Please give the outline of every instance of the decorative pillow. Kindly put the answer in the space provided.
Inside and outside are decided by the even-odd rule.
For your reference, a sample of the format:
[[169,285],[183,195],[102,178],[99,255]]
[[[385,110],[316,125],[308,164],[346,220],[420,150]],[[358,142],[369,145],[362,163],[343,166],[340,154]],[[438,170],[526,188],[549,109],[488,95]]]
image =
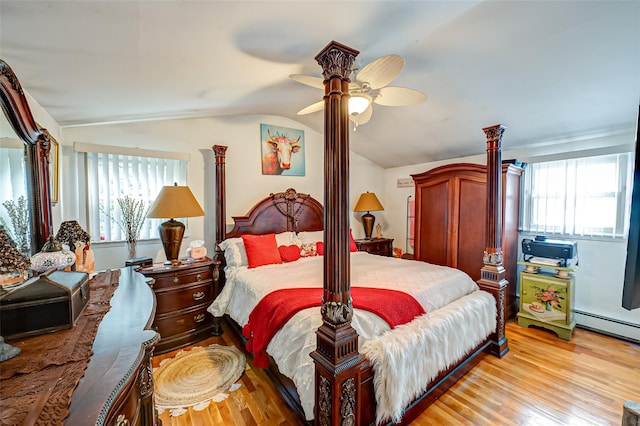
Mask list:
[[350,252],[357,252],[358,250],[352,234],[352,229],[350,229]]
[[275,234],[258,235],[242,235],[242,237],[247,255],[248,261],[248,268],[254,268],[260,266],[271,264],[281,264],[282,262],[276,241]]
[[226,262],[226,266],[229,268],[233,268],[241,266],[248,266],[248,261],[247,254],[245,248],[242,238],[230,238],[223,241],[219,244],[220,248],[224,250],[224,254]]
[[318,241],[317,243],[316,241],[316,251],[319,256],[323,256],[324,254],[324,244],[322,241]]
[[307,244],[302,244],[300,250],[300,256],[303,257],[310,257],[315,256],[317,255],[316,244],[317,243],[305,243]]
[[295,245],[290,245],[286,246],[281,244],[278,249],[280,256],[283,262],[292,262],[298,260],[301,256],[301,250],[299,246]]

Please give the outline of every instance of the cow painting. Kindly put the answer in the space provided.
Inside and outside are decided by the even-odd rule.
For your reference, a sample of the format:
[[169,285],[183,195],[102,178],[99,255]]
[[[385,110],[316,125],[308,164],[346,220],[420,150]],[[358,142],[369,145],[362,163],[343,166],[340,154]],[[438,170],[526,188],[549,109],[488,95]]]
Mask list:
[[303,138],[302,131],[298,130],[282,128],[262,124],[263,147],[262,148],[262,175],[277,175],[304,176],[304,154],[301,152],[303,148]]

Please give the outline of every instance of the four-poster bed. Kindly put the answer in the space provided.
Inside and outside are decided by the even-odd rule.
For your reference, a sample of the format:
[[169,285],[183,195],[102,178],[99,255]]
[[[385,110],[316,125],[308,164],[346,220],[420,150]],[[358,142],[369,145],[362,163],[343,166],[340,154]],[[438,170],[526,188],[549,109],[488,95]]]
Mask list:
[[[284,377],[272,363],[273,376],[290,405],[308,419],[314,418],[316,424],[370,424],[402,418],[403,423],[408,422],[474,366],[486,351],[501,357],[508,351],[504,330],[505,281],[500,248],[500,144],[504,127],[496,126],[484,129],[487,139],[487,242],[483,258],[482,276],[477,285],[465,274],[453,269],[420,262],[350,252],[348,169],[349,160],[347,103],[349,76],[352,64],[358,52],[333,41],[315,58],[322,67],[325,80],[325,180],[324,206],[314,198],[291,189],[270,195],[255,205],[246,216],[234,217],[235,226],[228,234],[225,229],[226,208],[225,155],[227,146],[213,146],[216,159],[216,191],[217,209],[215,273],[216,293],[222,292],[209,310],[217,317],[230,313],[232,328],[240,329],[260,297],[274,290],[253,287],[251,279],[266,280],[265,275],[279,275],[284,287],[313,286],[300,277],[321,277],[320,309],[310,308],[315,315],[320,311],[319,323],[311,324],[316,341],[310,356],[315,366],[310,385],[315,395],[312,415],[296,388],[305,378],[292,381],[297,365]],[[423,305],[429,305],[426,313],[391,331],[387,328],[373,332],[362,346],[355,328],[363,329],[362,313],[353,306],[351,286],[375,287],[376,283],[365,271],[375,271],[380,274],[377,280],[388,287],[391,277],[429,276],[412,295]],[[240,241],[247,243],[246,235],[262,235],[279,234],[282,246],[296,238],[318,239],[318,231],[322,237],[323,256],[279,265],[266,265],[261,268],[249,268],[239,253]],[[435,372],[420,377],[424,381],[419,385],[394,382],[391,368],[395,354],[385,356],[385,351],[396,346],[413,358],[400,358],[400,369],[410,364],[425,365],[419,372],[429,371],[427,358],[443,359]],[[293,323],[297,315],[307,319],[313,315],[301,310],[274,337],[266,351],[275,358],[286,356],[284,347],[293,346],[295,339],[285,330],[305,328]],[[445,336],[460,340],[453,354],[445,354],[435,344]],[[416,355],[404,350],[416,340],[433,342],[419,347]],[[295,347],[292,353],[301,355],[303,365],[310,354]],[[410,392],[389,403],[385,398],[405,391]],[[313,273],[297,271],[303,265],[314,265]],[[434,299],[449,293],[438,302],[424,301],[424,294]],[[416,339],[407,338],[411,326],[418,333]],[[441,281],[428,274],[425,270],[431,268]],[[278,360],[278,365],[287,369],[288,361]],[[482,324],[476,330],[468,326],[474,323]],[[431,333],[435,335],[426,337],[420,333]]]

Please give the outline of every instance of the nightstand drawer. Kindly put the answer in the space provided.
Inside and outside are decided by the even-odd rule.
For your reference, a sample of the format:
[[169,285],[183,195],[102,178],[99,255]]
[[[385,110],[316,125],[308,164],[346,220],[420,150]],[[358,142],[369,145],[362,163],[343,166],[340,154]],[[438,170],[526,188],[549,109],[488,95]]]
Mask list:
[[392,245],[393,239],[380,238],[378,239],[369,239],[355,240],[356,245],[359,251],[365,251],[371,254],[373,254],[392,257],[393,253],[393,249]]
[[[195,268],[188,270],[178,270],[171,272],[159,274],[154,274],[155,282],[153,286],[156,291],[160,289],[184,285],[198,282],[202,282],[207,280],[211,280],[212,276],[212,270],[210,266],[204,266],[199,268]],[[145,273],[143,269],[141,273]]]
[[203,305],[193,309],[182,311],[176,315],[157,317],[153,325],[161,335],[161,339],[165,337],[172,337],[179,334],[191,332],[213,323],[213,317],[207,310],[208,305]]
[[165,313],[174,311],[194,306],[196,304],[208,303],[209,305],[213,300],[213,292],[212,279],[183,285],[174,288],[166,287],[168,288],[155,289],[157,303],[156,316],[159,316]]

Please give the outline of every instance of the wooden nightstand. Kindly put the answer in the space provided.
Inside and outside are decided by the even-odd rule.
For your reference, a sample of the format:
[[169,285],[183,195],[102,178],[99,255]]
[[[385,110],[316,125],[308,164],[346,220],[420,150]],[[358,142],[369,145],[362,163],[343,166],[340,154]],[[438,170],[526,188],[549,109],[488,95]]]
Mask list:
[[393,256],[393,247],[392,245],[393,239],[383,238],[374,238],[370,239],[363,239],[355,240],[356,245],[359,251],[365,251],[369,253],[379,255],[391,257]]
[[161,340],[154,353],[160,354],[177,349],[207,338],[212,335],[213,325],[213,317],[207,310],[214,298],[213,275],[213,261],[208,258],[199,261],[183,262],[177,266],[157,264],[137,270],[153,280],[149,283],[155,294],[157,303],[153,326],[161,336]]

